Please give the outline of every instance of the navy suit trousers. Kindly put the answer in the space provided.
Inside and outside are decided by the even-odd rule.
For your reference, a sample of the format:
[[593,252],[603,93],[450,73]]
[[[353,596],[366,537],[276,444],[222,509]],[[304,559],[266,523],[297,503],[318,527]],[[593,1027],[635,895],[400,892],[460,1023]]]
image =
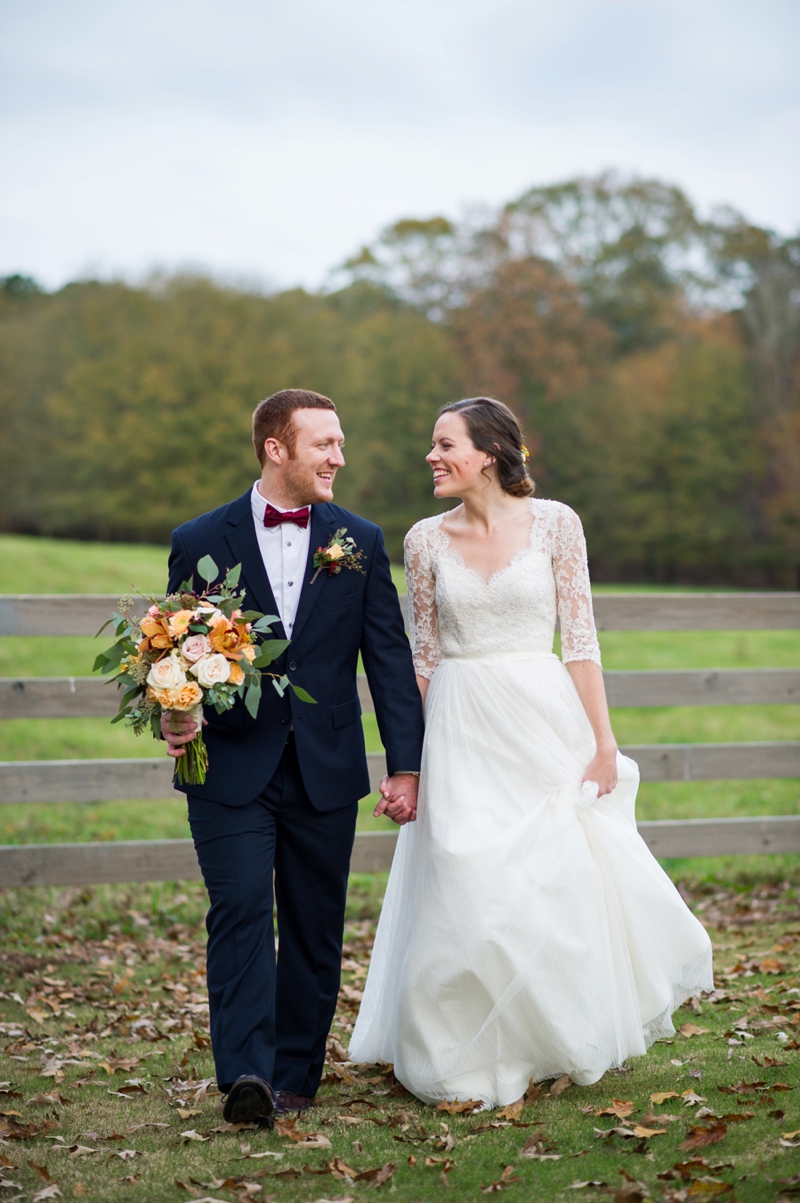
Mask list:
[[[262,794],[246,805],[230,806],[188,794],[189,821],[209,899],[207,963],[211,1034],[218,1085],[224,1093],[241,1073],[257,1074],[279,1089],[314,1097],[323,1068],[327,1035],[334,1015],[339,986],[346,890],[358,808],[357,801],[335,811],[319,811],[311,805],[299,769],[294,738],[291,733],[277,770]],[[277,904],[278,950],[276,958],[273,919],[273,869]]]

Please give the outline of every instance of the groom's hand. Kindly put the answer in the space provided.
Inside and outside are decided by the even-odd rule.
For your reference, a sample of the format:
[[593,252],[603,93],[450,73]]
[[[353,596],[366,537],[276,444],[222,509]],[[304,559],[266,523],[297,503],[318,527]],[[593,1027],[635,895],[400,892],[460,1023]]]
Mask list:
[[380,783],[381,798],[373,813],[375,817],[385,814],[397,824],[401,825],[416,820],[417,798],[419,779],[417,775],[410,773],[398,773],[383,778]]
[[[173,711],[161,713],[161,732],[168,745],[167,754],[176,759],[185,755],[184,745],[189,742],[196,736],[198,729],[195,720],[188,715]],[[203,726],[208,721],[203,717]]]

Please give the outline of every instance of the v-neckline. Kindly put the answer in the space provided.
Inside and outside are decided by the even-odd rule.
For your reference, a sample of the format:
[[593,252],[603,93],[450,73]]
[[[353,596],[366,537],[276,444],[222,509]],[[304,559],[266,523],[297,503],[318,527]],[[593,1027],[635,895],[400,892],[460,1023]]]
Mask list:
[[468,565],[463,555],[453,544],[452,538],[448,532],[443,526],[445,515],[439,525],[439,530],[446,540],[446,550],[456,563],[465,571],[489,587],[500,577],[506,573],[533,550],[534,534],[537,520],[531,504],[529,510],[531,520],[529,536],[527,545],[519,549],[511,558],[506,565],[494,572],[487,578],[475,569]]

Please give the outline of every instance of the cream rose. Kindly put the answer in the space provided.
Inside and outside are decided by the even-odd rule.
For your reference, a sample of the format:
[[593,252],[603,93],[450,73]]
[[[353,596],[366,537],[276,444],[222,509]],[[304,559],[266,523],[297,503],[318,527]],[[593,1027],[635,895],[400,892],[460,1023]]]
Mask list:
[[345,550],[340,544],[336,543],[329,547],[326,552],[328,558],[332,561],[336,561],[345,556],[346,554]]
[[146,680],[148,684],[157,689],[178,689],[186,684],[186,675],[176,656],[171,655],[161,659],[152,666]]
[[186,661],[192,664],[198,661],[203,657],[209,654],[211,650],[210,642],[207,636],[202,634],[195,634],[186,639],[181,646],[181,652]]
[[230,662],[221,654],[214,654],[205,657],[194,664],[191,670],[202,687],[209,688],[227,682],[230,674]]

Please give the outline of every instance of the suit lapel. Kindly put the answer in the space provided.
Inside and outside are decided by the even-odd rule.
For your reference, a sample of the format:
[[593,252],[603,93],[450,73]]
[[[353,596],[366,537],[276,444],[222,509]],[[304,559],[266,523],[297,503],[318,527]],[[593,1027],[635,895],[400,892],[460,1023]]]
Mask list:
[[293,631],[293,639],[296,640],[323,593],[329,574],[325,571],[321,572],[312,587],[310,581],[315,572],[313,565],[313,558],[318,548],[326,545],[337,528],[335,519],[331,516],[327,504],[311,506],[311,513],[309,551],[303,585]]
[[[232,504],[228,532],[224,535],[234,557],[232,566],[237,563],[242,564],[242,578],[240,584],[246,590],[247,598],[245,604],[266,614],[279,614],[272,587],[265,569],[255,530],[250,500],[250,492]],[[272,628],[279,637],[286,638],[281,623]]]

